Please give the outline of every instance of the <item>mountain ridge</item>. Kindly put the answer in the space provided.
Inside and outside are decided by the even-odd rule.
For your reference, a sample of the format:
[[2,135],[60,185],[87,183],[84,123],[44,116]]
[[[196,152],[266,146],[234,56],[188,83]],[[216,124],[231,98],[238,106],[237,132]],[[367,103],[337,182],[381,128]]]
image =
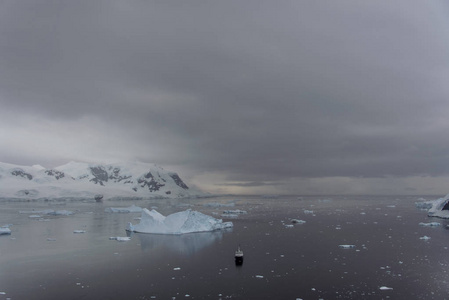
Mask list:
[[9,164],[0,162],[0,198],[25,198],[29,199],[50,198],[78,197],[82,198],[100,196],[107,198],[119,197],[162,198],[202,197],[207,195],[196,188],[187,185],[176,172],[168,171],[155,164],[136,162],[121,162],[108,164],[85,163],[72,161],[64,165],[49,169],[43,167],[39,165],[27,166]]

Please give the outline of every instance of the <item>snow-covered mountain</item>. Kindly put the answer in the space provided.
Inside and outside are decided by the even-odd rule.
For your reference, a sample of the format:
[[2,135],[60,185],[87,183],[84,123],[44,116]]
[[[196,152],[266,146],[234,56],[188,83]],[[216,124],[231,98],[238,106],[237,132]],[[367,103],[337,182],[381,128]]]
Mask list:
[[157,165],[138,162],[132,162],[103,165],[73,162],[51,169],[47,169],[39,165],[27,166],[20,166],[0,162],[0,198],[24,198],[29,199],[50,198],[93,198],[98,194],[105,198],[122,197],[139,197],[144,198],[161,197],[172,198],[205,196],[205,194],[197,189],[187,186],[177,173],[167,171]]

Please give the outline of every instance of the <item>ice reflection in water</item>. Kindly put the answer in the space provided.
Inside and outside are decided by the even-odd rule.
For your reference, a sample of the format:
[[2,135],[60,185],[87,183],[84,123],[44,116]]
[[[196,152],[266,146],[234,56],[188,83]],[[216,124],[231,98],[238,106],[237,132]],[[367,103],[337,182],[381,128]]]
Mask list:
[[140,240],[141,249],[145,252],[149,252],[156,249],[164,249],[176,254],[185,255],[190,255],[221,240],[224,233],[232,232],[232,228],[210,232],[191,233],[179,235],[146,234],[140,233],[129,233],[134,238],[138,237]]

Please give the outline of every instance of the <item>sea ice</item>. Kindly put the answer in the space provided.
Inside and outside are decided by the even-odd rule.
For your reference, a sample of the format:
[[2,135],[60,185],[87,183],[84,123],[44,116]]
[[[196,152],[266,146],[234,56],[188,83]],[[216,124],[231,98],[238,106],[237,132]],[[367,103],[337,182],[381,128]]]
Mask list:
[[132,205],[128,207],[109,207],[105,209],[105,212],[112,213],[133,213],[142,212],[142,208],[134,205]]
[[132,239],[129,237],[110,237],[109,240],[114,240],[122,242],[125,241],[129,241]]
[[233,227],[233,222],[222,222],[222,220],[214,218],[196,211],[188,210],[179,212],[166,216],[164,216],[155,210],[154,209],[150,211],[144,208],[142,212],[140,223],[135,225],[129,223],[126,230],[128,231],[144,233],[167,234],[180,234],[196,232],[213,231]]
[[421,226],[428,227],[434,227],[441,226],[441,223],[437,222],[435,222],[425,223],[422,222],[418,224]]
[[339,248],[344,249],[348,249],[355,248],[355,245],[339,245]]
[[6,227],[0,227],[0,235],[10,235],[11,233],[11,232],[10,228]]
[[292,218],[291,223],[296,224],[303,224],[307,222],[303,220],[293,219]]
[[222,203],[211,203],[203,204],[203,206],[208,207],[216,207],[214,208],[223,207],[234,207],[235,205],[234,201],[229,203],[224,204]]
[[[34,216],[38,214],[41,215],[55,215],[53,216],[60,215],[64,215],[69,216],[67,215],[72,215],[73,213],[72,211],[64,210],[58,210],[47,209],[43,210],[39,210],[23,211],[19,211],[20,214],[31,214]],[[30,215],[29,217],[31,217]]]
[[223,214],[247,214],[247,211],[236,209],[238,210],[227,210],[223,211]]
[[382,286],[378,289],[383,290],[393,290],[393,288],[385,286]]

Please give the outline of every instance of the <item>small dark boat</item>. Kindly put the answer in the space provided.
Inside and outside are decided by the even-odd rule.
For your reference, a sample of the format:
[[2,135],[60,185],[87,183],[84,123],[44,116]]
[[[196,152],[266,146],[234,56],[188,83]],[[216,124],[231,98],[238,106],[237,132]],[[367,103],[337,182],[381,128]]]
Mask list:
[[243,252],[240,248],[240,244],[236,252],[235,253],[235,261],[236,265],[242,265],[243,263]]

